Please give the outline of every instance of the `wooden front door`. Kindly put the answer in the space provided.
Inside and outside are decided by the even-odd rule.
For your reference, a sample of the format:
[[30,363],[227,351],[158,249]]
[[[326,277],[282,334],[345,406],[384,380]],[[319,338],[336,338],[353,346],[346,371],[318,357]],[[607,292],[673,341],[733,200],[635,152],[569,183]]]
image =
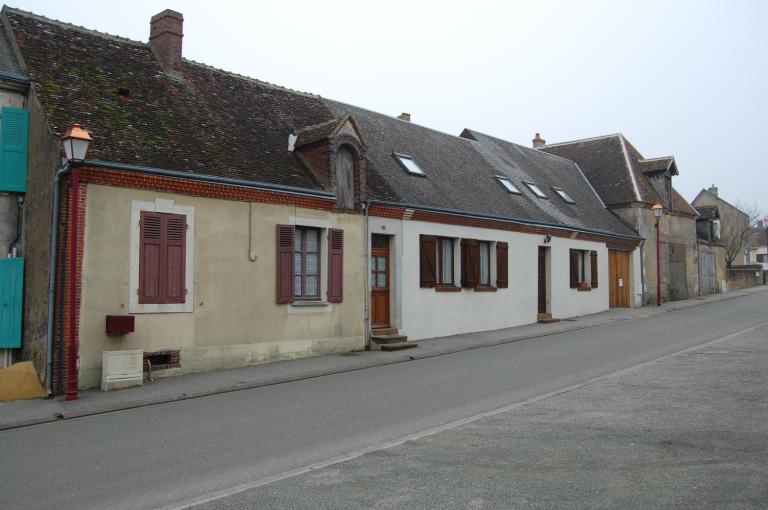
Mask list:
[[611,308],[622,307],[629,307],[629,252],[617,250],[609,250],[609,304]]
[[371,292],[371,324],[373,328],[390,328],[390,282],[389,259],[389,237],[381,235],[372,235],[372,247],[370,264]]
[[539,247],[538,252],[538,313],[547,313],[547,287],[546,264],[546,254],[547,248]]

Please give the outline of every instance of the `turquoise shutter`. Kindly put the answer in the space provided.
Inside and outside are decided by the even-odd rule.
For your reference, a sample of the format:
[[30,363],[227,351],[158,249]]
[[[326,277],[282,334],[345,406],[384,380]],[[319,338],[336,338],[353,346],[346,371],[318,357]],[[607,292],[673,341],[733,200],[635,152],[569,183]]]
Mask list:
[[7,258],[0,260],[0,348],[21,348],[22,312],[24,258]]
[[3,107],[0,111],[0,191],[27,192],[28,137],[29,125],[29,112],[23,109],[8,107]]

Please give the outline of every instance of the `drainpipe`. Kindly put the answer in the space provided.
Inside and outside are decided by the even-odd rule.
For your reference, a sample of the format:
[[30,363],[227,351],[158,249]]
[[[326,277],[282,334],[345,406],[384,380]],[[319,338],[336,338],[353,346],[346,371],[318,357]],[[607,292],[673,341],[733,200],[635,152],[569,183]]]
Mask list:
[[70,191],[70,245],[69,266],[70,276],[69,299],[69,334],[67,354],[67,376],[65,401],[78,400],[78,369],[79,359],[78,350],[76,306],[77,292],[77,237],[79,225],[79,170],[78,166],[73,166],[70,173],[71,186]]
[[48,316],[47,327],[46,370],[46,390],[49,396],[52,394],[53,342],[54,319],[56,275],[57,266],[56,261],[58,242],[58,230],[60,199],[60,186],[61,176],[70,171],[71,166],[67,160],[55,174],[51,230],[51,244],[49,258]]
[[697,238],[696,242],[697,252],[697,257],[698,277],[699,281],[698,282],[698,296],[702,296],[702,289],[701,291],[702,283],[702,271],[700,253],[700,244]]
[[646,292],[645,287],[646,283],[645,279],[644,260],[643,250],[645,241],[644,237],[640,242],[639,248],[640,252],[640,256],[641,288],[641,306],[646,306]]
[[365,341],[365,350],[370,350],[370,276],[371,272],[369,250],[369,216],[370,200],[366,200],[363,204],[364,218],[364,252],[365,262],[364,266],[366,270],[364,277],[365,285],[364,329]]

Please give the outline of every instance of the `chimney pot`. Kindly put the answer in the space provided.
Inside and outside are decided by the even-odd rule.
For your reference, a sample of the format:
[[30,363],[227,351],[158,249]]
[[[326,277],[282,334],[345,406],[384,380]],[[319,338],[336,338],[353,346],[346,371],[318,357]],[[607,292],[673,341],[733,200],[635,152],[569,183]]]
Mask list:
[[538,133],[535,133],[535,137],[533,138],[532,143],[533,148],[540,148],[544,146],[545,146],[546,142],[545,140],[541,138],[540,133],[536,132]]
[[404,121],[410,122],[411,120],[411,115],[412,114],[403,112],[397,118]]
[[710,188],[708,190],[710,193],[717,197],[718,195],[718,189],[713,183]]
[[149,45],[155,56],[159,60],[162,67],[167,71],[173,71],[177,72],[181,70],[182,52],[183,24],[183,17],[181,13],[167,9],[152,17],[150,23],[150,30]]

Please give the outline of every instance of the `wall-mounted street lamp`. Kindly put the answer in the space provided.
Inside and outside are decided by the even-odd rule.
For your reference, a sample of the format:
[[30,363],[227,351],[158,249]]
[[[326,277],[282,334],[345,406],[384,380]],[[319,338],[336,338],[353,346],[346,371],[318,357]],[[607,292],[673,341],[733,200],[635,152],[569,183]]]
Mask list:
[[63,136],[62,141],[66,159],[71,166],[70,183],[70,218],[71,226],[70,230],[69,271],[70,278],[69,299],[69,315],[70,319],[67,355],[66,400],[78,400],[78,372],[79,348],[77,334],[77,311],[76,307],[77,297],[77,244],[79,225],[79,169],[77,163],[84,161],[92,139],[88,132],[78,124],[73,124]]
[[660,282],[661,278],[660,271],[660,251],[659,228],[659,222],[663,212],[663,206],[659,203],[657,203],[651,207],[655,218],[656,238],[656,251],[657,287],[656,292],[657,302],[657,306],[660,306],[661,302],[660,289]]

